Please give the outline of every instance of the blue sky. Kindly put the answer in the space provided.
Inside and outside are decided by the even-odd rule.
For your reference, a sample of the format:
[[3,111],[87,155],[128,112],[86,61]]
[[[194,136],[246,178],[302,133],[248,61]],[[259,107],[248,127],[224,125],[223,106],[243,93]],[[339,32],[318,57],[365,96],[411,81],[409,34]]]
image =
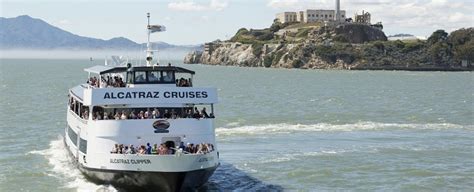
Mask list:
[[[19,15],[29,15],[33,17],[42,19],[49,23],[78,35],[107,39],[122,36],[137,42],[146,42],[146,13],[150,12],[152,16],[152,24],[164,24],[169,31],[152,36],[152,40],[158,40],[181,45],[196,44],[231,37],[240,27],[253,28],[262,28],[270,26],[276,13],[284,11],[295,11],[307,9],[334,9],[334,0],[0,0],[2,17],[15,17]],[[448,32],[460,28],[474,26],[474,0],[350,0],[341,0],[341,9],[346,10],[348,16],[353,16],[355,12],[369,11],[372,15],[372,22],[382,21],[384,25],[384,30],[387,35],[402,33],[407,33],[419,36],[429,36],[435,29],[444,29]]]

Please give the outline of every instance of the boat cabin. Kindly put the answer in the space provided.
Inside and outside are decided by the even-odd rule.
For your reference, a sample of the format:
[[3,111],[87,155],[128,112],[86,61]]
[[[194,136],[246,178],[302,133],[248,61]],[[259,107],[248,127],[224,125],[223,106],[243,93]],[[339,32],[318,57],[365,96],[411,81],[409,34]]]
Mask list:
[[192,79],[195,72],[181,67],[171,66],[137,66],[133,67],[129,65],[127,67],[95,66],[85,69],[85,71],[89,73],[88,84],[93,88],[120,87],[141,87],[152,84],[165,86],[192,87]]

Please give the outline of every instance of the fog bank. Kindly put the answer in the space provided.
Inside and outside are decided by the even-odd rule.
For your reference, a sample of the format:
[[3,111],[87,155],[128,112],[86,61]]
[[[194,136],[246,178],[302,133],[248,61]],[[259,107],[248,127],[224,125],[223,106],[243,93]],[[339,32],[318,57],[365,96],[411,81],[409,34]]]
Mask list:
[[[112,56],[123,56],[123,58],[133,60],[145,60],[146,54],[144,50],[140,51],[140,50],[133,51],[123,50],[22,50],[16,49],[18,50],[0,50],[0,58],[5,59],[84,59],[103,60]],[[168,49],[161,50],[157,53],[154,54],[156,59],[157,55],[160,60],[182,60],[186,54],[193,49],[176,49],[172,48]]]

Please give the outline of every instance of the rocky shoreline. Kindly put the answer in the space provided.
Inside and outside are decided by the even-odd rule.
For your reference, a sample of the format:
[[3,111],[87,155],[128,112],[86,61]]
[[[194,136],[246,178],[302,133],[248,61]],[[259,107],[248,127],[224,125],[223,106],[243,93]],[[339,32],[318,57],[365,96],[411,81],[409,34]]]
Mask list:
[[[251,42],[240,40],[229,41],[206,43],[203,51],[193,51],[184,57],[184,63],[191,64],[225,65],[251,67],[284,68],[315,69],[367,70],[399,70],[422,71],[474,71],[473,59],[474,43],[474,28],[461,29],[448,34],[441,30],[436,31],[427,41],[416,40],[412,41],[387,41],[382,31],[369,26],[351,25],[345,25],[344,27],[322,28],[314,28],[308,31],[307,35],[299,41],[286,41],[282,39],[275,41],[276,37],[268,41],[259,41]],[[238,30],[237,37],[242,30]]]

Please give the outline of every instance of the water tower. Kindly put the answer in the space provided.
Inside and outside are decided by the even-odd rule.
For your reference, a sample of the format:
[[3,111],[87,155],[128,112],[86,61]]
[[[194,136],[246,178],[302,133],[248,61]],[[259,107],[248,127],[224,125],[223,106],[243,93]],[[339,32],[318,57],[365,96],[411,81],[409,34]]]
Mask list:
[[340,0],[336,0],[336,6],[335,13],[336,11],[335,17],[335,21],[338,22],[339,22],[341,17],[340,8]]

